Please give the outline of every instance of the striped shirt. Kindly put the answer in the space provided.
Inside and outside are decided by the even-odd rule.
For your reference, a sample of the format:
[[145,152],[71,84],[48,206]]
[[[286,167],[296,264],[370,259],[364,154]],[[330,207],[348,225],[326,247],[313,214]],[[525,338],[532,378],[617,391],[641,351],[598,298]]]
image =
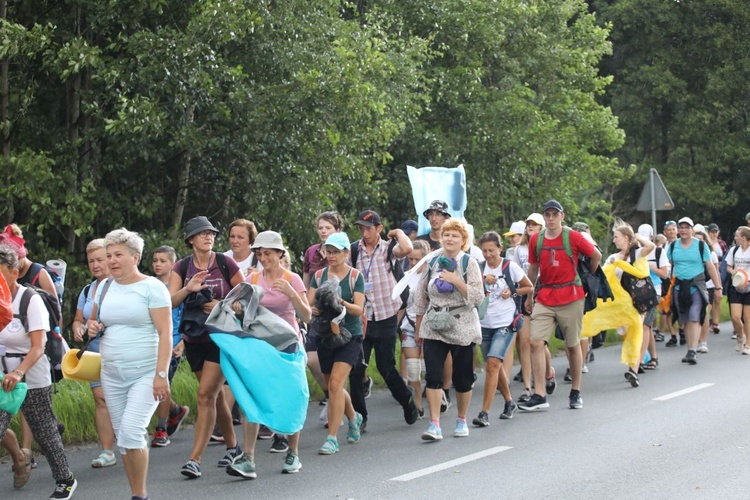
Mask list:
[[[391,294],[396,282],[386,258],[387,254],[388,242],[381,238],[371,255],[367,255],[363,241],[359,239],[359,251],[356,266],[365,279],[365,283],[372,282],[372,290],[365,292],[367,304],[365,310],[368,315],[368,320],[380,321],[396,315],[401,305],[400,299],[392,300]],[[394,258],[393,265],[397,265]],[[370,287],[366,284],[366,290]]]

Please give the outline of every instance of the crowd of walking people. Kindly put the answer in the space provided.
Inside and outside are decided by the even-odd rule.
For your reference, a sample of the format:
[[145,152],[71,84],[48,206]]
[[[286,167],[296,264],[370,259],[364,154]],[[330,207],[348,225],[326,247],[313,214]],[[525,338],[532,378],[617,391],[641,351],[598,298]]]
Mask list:
[[[94,420],[101,450],[91,463],[94,468],[111,467],[122,461],[133,500],[146,500],[149,448],[168,447],[192,409],[171,397],[170,384],[183,357],[197,380],[197,413],[193,445],[179,473],[192,481],[203,476],[203,455],[210,441],[221,441],[227,449],[217,465],[233,477],[256,479],[257,439],[275,437],[271,451],[285,454],[281,472],[294,475],[303,468],[298,446],[301,432],[283,433],[261,418],[244,418],[246,398],[237,398],[222,366],[222,349],[213,338],[210,316],[226,303],[244,326],[250,313],[229,292],[248,285],[259,296],[257,307],[281,320],[294,339],[276,347],[281,354],[304,353],[305,364],[325,395],[320,419],[327,430],[317,453],[330,456],[340,452],[339,429],[343,425],[348,445],[360,442],[368,424],[367,400],[374,384],[367,370],[372,356],[392,398],[400,405],[407,426],[425,420],[420,439],[433,442],[443,440],[442,424],[455,400],[456,414],[452,437],[461,438],[490,425],[492,413],[507,421],[517,413],[544,410],[558,385],[548,346],[553,335],[562,340],[568,364],[564,378],[571,386],[567,402],[569,409],[583,409],[582,377],[601,334],[589,339],[587,324],[614,299],[636,325],[609,320],[624,337],[625,380],[636,389],[644,372],[660,368],[657,345],[686,348],[683,364],[695,365],[707,350],[710,333],[717,333],[722,296],[727,294],[738,354],[750,355],[747,324],[750,314],[750,223],[737,228],[729,245],[720,238],[717,224],[695,224],[689,216],[665,222],[660,235],[647,223],[636,228],[616,219],[611,236],[616,252],[604,259],[585,222],[568,223],[562,204],[553,199],[502,234],[489,230],[475,239],[470,226],[452,215],[446,201],[435,200],[422,212],[431,229],[419,237],[417,222],[410,220],[386,232],[378,212],[363,210],[354,223],[360,239],[351,242],[338,212],[320,213],[313,222],[320,240],[304,252],[301,275],[295,273],[281,233],[273,231],[258,232],[253,222],[239,218],[228,227],[229,250],[219,253],[214,245],[219,231],[204,215],[190,219],[183,228],[187,256],[179,260],[174,247],[155,247],[148,276],[143,265],[144,241],[138,234],[122,227],[90,242],[85,250],[92,281],[79,292],[71,339],[101,357],[100,379],[89,383],[95,404]],[[51,326],[43,295],[58,296],[48,271],[29,259],[21,229],[11,224],[0,236],[0,353],[3,393],[10,395],[24,383],[28,388],[20,408],[21,440],[8,428],[13,413],[0,409],[0,436],[13,461],[13,487],[23,488],[36,465],[31,448],[32,438],[47,459],[56,485],[50,499],[71,499],[79,483],[69,467],[52,404],[53,369],[44,351]],[[470,421],[469,410],[479,359],[485,364],[481,411]],[[511,392],[512,379],[524,387],[516,399]],[[497,390],[504,402],[494,409]],[[514,357],[521,368],[513,378]],[[241,422],[242,440],[234,427]],[[156,427],[148,429],[155,414]]]

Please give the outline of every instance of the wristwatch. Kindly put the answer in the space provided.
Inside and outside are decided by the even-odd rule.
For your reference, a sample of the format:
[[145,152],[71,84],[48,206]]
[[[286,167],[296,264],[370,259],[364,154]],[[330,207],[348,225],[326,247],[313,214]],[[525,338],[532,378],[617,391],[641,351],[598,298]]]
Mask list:
[[163,371],[159,371],[161,372],[157,372],[157,376],[160,378],[165,379],[167,379],[168,375],[168,373]]

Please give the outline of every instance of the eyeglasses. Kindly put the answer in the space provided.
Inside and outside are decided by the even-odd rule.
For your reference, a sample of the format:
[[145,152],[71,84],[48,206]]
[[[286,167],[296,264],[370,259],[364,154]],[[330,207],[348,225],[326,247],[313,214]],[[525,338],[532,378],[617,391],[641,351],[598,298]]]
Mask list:
[[200,236],[204,238],[215,238],[216,234],[213,231],[207,230],[197,234],[197,236]]

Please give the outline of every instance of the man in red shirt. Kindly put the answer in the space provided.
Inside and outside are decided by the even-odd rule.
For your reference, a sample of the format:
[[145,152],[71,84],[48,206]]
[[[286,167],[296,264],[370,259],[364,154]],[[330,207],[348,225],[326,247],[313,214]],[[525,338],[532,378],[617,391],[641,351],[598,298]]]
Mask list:
[[[582,357],[579,345],[584,309],[584,292],[576,269],[579,253],[590,258],[590,268],[593,275],[601,261],[601,254],[592,243],[578,232],[563,227],[564,213],[562,205],[555,200],[550,200],[542,207],[546,229],[532,236],[529,243],[529,264],[528,275],[531,281],[536,284],[534,302],[530,293],[525,306],[531,313],[531,351],[532,371],[535,382],[535,393],[528,402],[519,404],[519,408],[526,411],[540,410],[549,407],[546,396],[545,384],[538,382],[545,380],[545,361],[544,348],[558,325],[563,334],[568,353],[572,387],[569,399],[570,409],[580,409],[583,405],[580,390]],[[567,251],[564,242],[564,232],[568,232],[571,257]],[[544,238],[538,256],[537,249],[539,237]]]

